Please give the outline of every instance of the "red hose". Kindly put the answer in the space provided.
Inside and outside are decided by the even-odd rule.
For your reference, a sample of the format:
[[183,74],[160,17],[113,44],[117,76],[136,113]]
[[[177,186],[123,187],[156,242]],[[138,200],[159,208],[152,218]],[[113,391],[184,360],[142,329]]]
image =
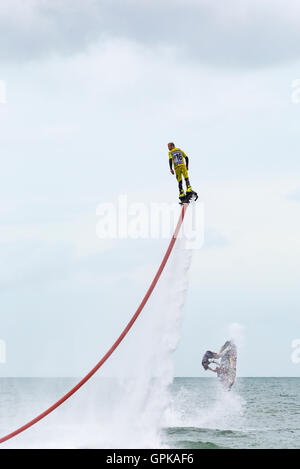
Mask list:
[[84,378],[59,400],[46,410],[24,425],[10,433],[0,439],[0,444],[14,437],[35,424],[56,409],[70,397],[94,375],[110,356],[127,334],[145,306],[155,287],[167,262],[175,243],[185,215],[188,204],[184,204],[174,233],[160,266],[144,298],[133,316],[119,337],[108,351],[96,365]]

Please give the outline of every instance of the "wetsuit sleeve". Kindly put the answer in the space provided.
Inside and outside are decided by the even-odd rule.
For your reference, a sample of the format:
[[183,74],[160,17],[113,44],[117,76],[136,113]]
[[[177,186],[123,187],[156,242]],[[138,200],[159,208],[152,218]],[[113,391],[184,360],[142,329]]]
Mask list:
[[189,158],[188,157],[183,150],[181,150],[182,154],[186,161],[186,166],[188,170],[189,162]]
[[173,168],[173,159],[171,153],[169,153],[169,165],[171,171]]

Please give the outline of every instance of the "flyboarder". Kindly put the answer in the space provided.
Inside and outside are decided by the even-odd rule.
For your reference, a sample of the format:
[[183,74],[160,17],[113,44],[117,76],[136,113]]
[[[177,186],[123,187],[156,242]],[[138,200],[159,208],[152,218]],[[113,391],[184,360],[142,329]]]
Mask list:
[[[170,171],[172,175],[176,174],[176,178],[178,182],[180,203],[189,203],[193,195],[194,195],[196,201],[198,197],[197,194],[192,190],[189,179],[188,173],[189,159],[182,149],[174,146],[176,145],[172,142],[168,142],[169,156],[169,163]],[[182,177],[184,178],[186,186],[186,194],[183,189]],[[174,164],[174,169],[172,168]]]

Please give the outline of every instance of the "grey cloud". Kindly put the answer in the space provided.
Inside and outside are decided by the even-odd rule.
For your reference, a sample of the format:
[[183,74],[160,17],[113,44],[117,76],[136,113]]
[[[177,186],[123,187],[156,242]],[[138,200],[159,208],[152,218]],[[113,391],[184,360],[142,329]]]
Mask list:
[[233,0],[226,2],[227,10],[223,7],[217,9],[215,2],[172,1],[150,2],[116,0],[112,2],[85,0],[54,2],[48,1],[35,3],[35,18],[30,28],[26,23],[6,20],[0,16],[0,29],[5,40],[0,43],[0,55],[3,60],[22,60],[37,59],[52,54],[67,55],[77,53],[95,42],[115,38],[135,41],[148,47],[169,46],[178,48],[182,57],[215,66],[242,67],[253,67],[268,66],[278,62],[298,59],[300,50],[300,29],[296,26],[300,11],[294,2],[284,3],[280,0],[276,0],[272,3],[264,1],[245,1],[240,15],[236,14],[237,6],[241,11],[241,3]]
[[103,28],[99,29],[101,26],[101,12],[99,7],[96,16],[90,6],[90,2],[74,1],[72,5],[69,0],[64,1],[60,4],[47,0],[44,2],[32,3],[32,15],[28,18],[23,20],[18,17],[15,20],[12,15],[8,17],[0,14],[0,28],[2,39],[0,47],[0,56],[2,60],[23,61],[39,59],[52,54],[63,55],[69,55],[84,49],[90,44],[99,38]]

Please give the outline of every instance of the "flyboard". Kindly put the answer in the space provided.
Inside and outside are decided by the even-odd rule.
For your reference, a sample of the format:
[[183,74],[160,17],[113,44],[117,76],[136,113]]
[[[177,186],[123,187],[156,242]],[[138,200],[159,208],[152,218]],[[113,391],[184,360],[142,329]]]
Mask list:
[[[217,375],[220,382],[221,382],[225,389],[230,390],[234,383],[236,378],[237,349],[233,341],[227,341],[220,350],[219,355],[221,355],[220,366],[216,370]],[[226,352],[223,354],[224,350]]]
[[194,191],[189,191],[191,192],[188,192],[184,195],[180,197],[179,198],[180,202],[178,203],[181,205],[187,204],[185,203],[190,203],[191,200],[195,200],[195,202],[198,198],[198,194]]

